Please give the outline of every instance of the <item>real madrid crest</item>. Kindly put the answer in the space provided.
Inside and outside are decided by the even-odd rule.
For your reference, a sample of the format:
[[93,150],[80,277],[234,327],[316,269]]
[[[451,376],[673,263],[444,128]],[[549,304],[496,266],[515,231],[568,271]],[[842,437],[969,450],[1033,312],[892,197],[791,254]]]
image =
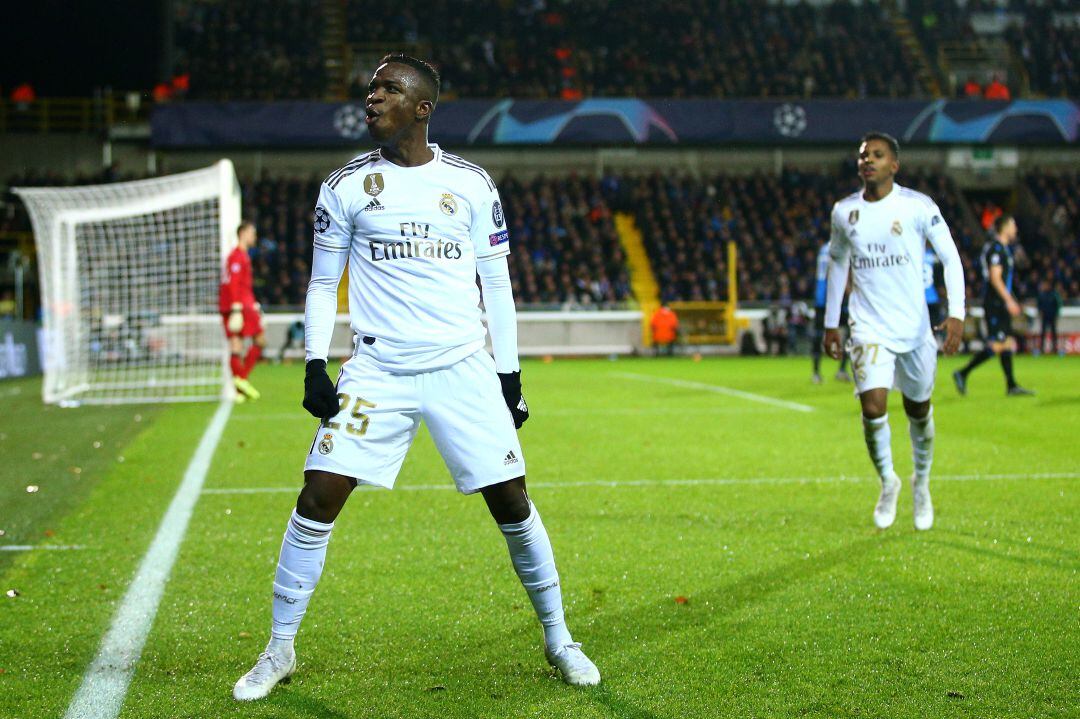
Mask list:
[[903,229],[899,220],[895,220],[892,224],[891,230],[891,234],[895,236],[899,236],[903,233]]
[[323,435],[323,437],[317,447],[321,455],[329,455],[333,450],[333,435],[329,433]]
[[383,190],[385,185],[382,173],[372,173],[365,176],[363,186],[366,193],[374,197],[380,194]]
[[854,225],[858,221],[859,217],[859,210],[854,208],[849,214],[848,220],[850,225]]
[[455,197],[450,193],[443,193],[439,203],[440,208],[443,213],[449,216],[454,216],[458,209],[457,203]]

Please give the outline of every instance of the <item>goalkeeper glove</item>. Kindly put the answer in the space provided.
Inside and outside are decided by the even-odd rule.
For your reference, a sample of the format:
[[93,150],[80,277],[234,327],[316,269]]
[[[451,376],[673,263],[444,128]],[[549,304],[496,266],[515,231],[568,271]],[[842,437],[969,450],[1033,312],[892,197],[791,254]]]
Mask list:
[[503,397],[512,416],[515,427],[519,429],[529,417],[529,410],[521,389],[520,371],[506,373],[498,373]]
[[232,334],[238,334],[243,330],[244,320],[241,303],[233,303],[231,307],[227,322],[227,329]]
[[336,387],[326,373],[326,360],[314,359],[306,363],[305,389],[303,406],[311,415],[324,421],[336,415],[339,411],[339,402]]

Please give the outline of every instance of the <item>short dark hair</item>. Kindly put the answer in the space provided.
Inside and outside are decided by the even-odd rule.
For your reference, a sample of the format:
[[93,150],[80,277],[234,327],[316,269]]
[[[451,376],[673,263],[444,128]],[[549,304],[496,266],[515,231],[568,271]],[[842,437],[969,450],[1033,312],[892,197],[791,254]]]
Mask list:
[[399,52],[386,54],[381,60],[379,64],[394,63],[407,65],[417,71],[428,86],[429,98],[433,104],[437,104],[441,86],[441,76],[434,66],[427,62]]
[[247,227],[252,227],[254,230],[255,224],[252,220],[243,220],[238,226],[236,232],[238,236],[242,230],[243,230]]
[[1003,213],[994,220],[992,225],[995,233],[999,235],[1009,221],[1014,219],[1013,215],[1007,213]]
[[878,131],[872,131],[866,133],[861,140],[861,144],[864,144],[871,140],[880,140],[884,142],[889,146],[890,150],[896,159],[899,159],[899,153],[900,149],[898,141],[892,136],[886,133]]

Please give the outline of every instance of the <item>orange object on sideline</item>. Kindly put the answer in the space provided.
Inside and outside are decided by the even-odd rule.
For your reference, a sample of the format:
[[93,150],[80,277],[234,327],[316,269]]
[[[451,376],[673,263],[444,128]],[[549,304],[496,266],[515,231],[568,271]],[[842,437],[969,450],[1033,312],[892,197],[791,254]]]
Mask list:
[[666,306],[662,306],[656,309],[650,319],[650,328],[652,332],[653,342],[660,344],[670,344],[676,340],[679,323],[676,313],[670,308]]

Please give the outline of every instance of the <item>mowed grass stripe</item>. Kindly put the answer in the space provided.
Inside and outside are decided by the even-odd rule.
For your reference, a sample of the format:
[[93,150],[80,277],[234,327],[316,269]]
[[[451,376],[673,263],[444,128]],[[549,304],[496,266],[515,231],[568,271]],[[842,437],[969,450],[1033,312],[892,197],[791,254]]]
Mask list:
[[[904,491],[897,527],[880,533],[869,522],[876,491],[849,385],[810,386],[807,359],[788,360],[618,361],[633,373],[683,375],[687,381],[738,387],[815,406],[814,415],[745,404],[747,412],[713,421],[694,411],[718,403],[714,394],[611,381],[612,362],[524,363],[526,393],[535,414],[522,431],[532,493],[555,545],[571,629],[600,664],[605,680],[597,691],[571,692],[545,669],[534,618],[481,499],[457,496],[429,439],[421,432],[402,470],[401,486],[446,487],[445,491],[358,492],[339,517],[321,583],[298,639],[300,673],[266,701],[237,708],[228,694],[232,683],[253,661],[267,639],[270,585],[282,532],[293,504],[314,423],[289,421],[303,377],[298,369],[262,373],[263,403],[238,407],[206,486],[285,489],[279,493],[235,495],[208,493],[199,505],[122,716],[129,719],[160,716],[612,717],[817,716],[1067,716],[1072,694],[1070,632],[1078,568],[1075,483],[1071,465],[1069,379],[1058,367],[1024,362],[1017,367],[1043,390],[1037,403],[1015,405],[985,388],[962,400],[939,390],[937,475],[958,478],[937,484],[938,527],[921,534],[911,528],[910,492]],[[732,484],[721,494],[711,485],[647,486],[625,493],[590,484],[596,475],[626,479],[852,477],[851,481],[776,485]],[[892,416],[898,470],[911,462],[901,410]],[[962,477],[1040,476],[1039,480],[974,481]],[[605,413],[605,409],[644,406],[637,413]],[[942,377],[958,363],[942,362]]]
[[[541,716],[589,717],[838,716],[1069,716],[1076,703],[1075,603],[1080,561],[1075,478],[941,483],[935,491],[939,525],[930,533],[913,532],[906,490],[896,528],[880,534],[868,521],[876,494],[849,385],[809,385],[809,359],[524,362],[524,383],[534,416],[522,431],[533,496],[555,543],[571,628],[602,667],[606,681],[597,691],[568,692],[543,664],[535,620],[481,499],[449,492],[358,492],[338,520],[324,576],[298,641],[300,674],[263,704],[236,706],[228,690],[266,642],[272,570],[315,424],[298,410],[303,366],[260,367],[253,377],[265,400],[236,408],[206,481],[209,487],[295,486],[292,491],[250,496],[207,495],[198,503],[121,717]],[[52,542],[86,544],[85,551],[10,553],[13,570],[0,576],[23,595],[0,605],[0,716],[60,716],[173,492],[209,415],[169,407],[167,417],[137,426],[126,460],[54,524]],[[1017,377],[1040,392],[1033,401],[1005,400],[996,364],[975,373],[968,398],[957,398],[947,380],[960,359],[942,360],[935,399],[938,434],[935,472],[939,476],[1037,474],[1079,466],[1075,441],[1080,362],[1017,357]],[[853,482],[761,485],[650,487],[624,493],[587,485],[567,492],[541,485],[590,481],[594,478],[857,477]],[[613,380],[613,368],[739,388],[814,406],[816,413],[797,413],[749,402],[718,402],[715,395]],[[402,471],[402,485],[450,485],[443,464],[422,432]],[[904,418],[893,394],[893,445],[898,471],[911,467]]]
[[128,588],[96,655],[65,714],[66,719],[113,719],[118,715],[126,697],[128,687],[157,612],[158,605],[185,533],[212,459],[231,412],[232,402],[221,402],[204,433],[149,548]]
[[[25,392],[9,412],[21,418],[38,417],[38,428],[56,428],[51,440],[54,447],[67,446],[71,451],[56,460],[57,465],[80,461],[88,468],[102,450],[93,448],[93,440],[104,441],[113,460],[101,469],[81,473],[78,487],[55,475],[44,475],[39,492],[27,497],[51,504],[35,509],[36,533],[42,543],[85,545],[82,551],[32,551],[1,554],[0,586],[20,592],[14,599],[0,598],[0,717],[61,717],[105,633],[120,598],[131,581],[140,557],[145,553],[215,406],[188,404],[159,407],[88,407],[56,411],[42,406],[38,391]],[[19,481],[20,471],[32,471],[39,461],[5,454],[4,482]],[[124,455],[124,462],[115,462],[116,452]],[[65,493],[78,502],[68,502]]]

